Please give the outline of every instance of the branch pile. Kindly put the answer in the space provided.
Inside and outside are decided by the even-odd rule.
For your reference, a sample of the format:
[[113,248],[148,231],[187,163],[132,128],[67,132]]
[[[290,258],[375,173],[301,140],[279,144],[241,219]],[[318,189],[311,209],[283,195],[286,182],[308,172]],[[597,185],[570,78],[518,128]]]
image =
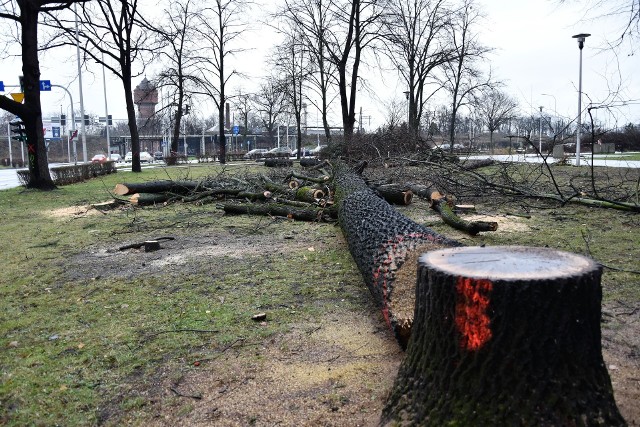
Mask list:
[[199,204],[216,203],[217,207],[228,214],[246,214],[280,216],[298,220],[335,222],[336,214],[333,207],[332,194],[327,184],[331,177],[319,167],[315,176],[309,176],[291,171],[284,179],[276,181],[266,175],[259,175],[243,178],[223,176],[196,181],[179,181],[165,180],[137,183],[118,183],[113,191],[116,196],[127,196],[130,203],[136,206],[161,205],[178,202]]

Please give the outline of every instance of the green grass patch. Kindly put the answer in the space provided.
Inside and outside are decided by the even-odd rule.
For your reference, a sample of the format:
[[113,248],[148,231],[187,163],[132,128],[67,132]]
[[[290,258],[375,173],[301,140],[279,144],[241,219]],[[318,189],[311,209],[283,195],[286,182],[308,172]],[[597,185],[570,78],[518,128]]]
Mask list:
[[[147,168],[136,174],[125,171],[48,192],[15,189],[0,191],[0,247],[3,259],[3,273],[0,277],[0,424],[10,425],[68,425],[118,424],[119,419],[143,421],[154,416],[148,412],[152,397],[142,392],[152,390],[161,379],[195,368],[194,363],[212,363],[236,342],[259,345],[275,334],[283,333],[299,322],[320,317],[334,306],[375,310],[337,226],[244,216],[225,216],[212,205],[175,204],[140,209],[128,208],[102,214],[74,208],[108,200],[116,183],[163,179],[196,179],[223,173],[219,164],[169,168]],[[523,232],[484,234],[475,238],[463,237],[466,244],[517,244],[552,247],[590,255],[604,264],[623,270],[638,269],[640,243],[638,215],[577,206],[562,207],[541,204],[527,207],[530,218],[513,217],[527,226]],[[172,261],[162,264],[152,255],[117,252],[119,245],[160,235],[172,235],[189,247]],[[639,300],[639,275],[606,269],[603,282],[606,299]],[[415,204],[404,212],[448,236],[454,233],[423,205]],[[233,253],[233,241],[248,237],[270,243],[240,255]],[[499,204],[482,206],[484,210],[501,216],[521,208]],[[258,166],[224,167],[224,172],[242,174]],[[253,314],[267,312],[266,324],[252,320]],[[187,415],[194,407],[183,401],[178,412]],[[248,351],[242,356],[257,359],[262,356]],[[339,394],[329,399],[340,403]]]

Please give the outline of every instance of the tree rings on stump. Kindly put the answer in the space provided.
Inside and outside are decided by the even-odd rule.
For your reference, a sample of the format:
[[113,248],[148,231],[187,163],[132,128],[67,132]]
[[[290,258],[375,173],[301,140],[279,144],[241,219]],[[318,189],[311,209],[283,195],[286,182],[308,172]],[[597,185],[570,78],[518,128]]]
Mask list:
[[524,425],[531,426],[626,426],[615,404],[611,382],[601,354],[601,267],[589,258],[548,248],[510,247],[460,247],[437,250],[422,255],[419,260],[414,321],[406,356],[382,415],[382,424],[421,426],[459,425],[464,426]]

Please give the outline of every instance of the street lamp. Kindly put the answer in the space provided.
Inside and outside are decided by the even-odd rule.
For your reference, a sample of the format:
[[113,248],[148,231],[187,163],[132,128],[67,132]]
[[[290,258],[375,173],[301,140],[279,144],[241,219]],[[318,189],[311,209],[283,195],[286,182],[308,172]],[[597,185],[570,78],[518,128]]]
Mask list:
[[551,94],[542,93],[541,95],[545,96],[549,96],[553,98],[554,100],[554,114],[556,121],[556,126],[552,129],[554,133],[554,136],[557,136],[558,128],[558,122],[557,101],[555,96]]
[[410,91],[405,91],[403,92],[406,98],[407,102],[407,126],[409,126],[410,116],[410,100],[409,102],[410,95]]
[[539,106],[540,111],[539,124],[539,148],[540,156],[542,156],[542,144],[541,146],[542,140],[542,116],[543,106]]
[[577,39],[580,53],[579,58],[579,85],[578,108],[577,126],[576,141],[576,166],[580,166],[580,147],[581,125],[581,105],[582,83],[582,52],[584,45],[585,39],[591,35],[584,32],[571,37]]

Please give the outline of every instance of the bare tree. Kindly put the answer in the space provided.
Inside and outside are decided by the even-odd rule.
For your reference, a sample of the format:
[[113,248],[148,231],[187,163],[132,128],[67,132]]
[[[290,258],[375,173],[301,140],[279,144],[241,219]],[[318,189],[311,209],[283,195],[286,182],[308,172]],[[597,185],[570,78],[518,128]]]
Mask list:
[[[138,0],[95,0],[83,4],[73,21],[64,17],[52,17],[51,26],[59,29],[62,33],[55,39],[61,44],[76,45],[76,19],[81,31],[77,33],[80,40],[79,46],[83,53],[85,61],[91,60],[103,66],[119,78],[123,85],[129,130],[131,138],[132,172],[141,172],[140,155],[140,140],[132,87],[132,79],[142,74],[146,63],[146,56],[152,53],[148,42],[150,35],[149,29],[151,26],[140,13]],[[137,71],[133,67],[139,67]]]
[[195,24],[198,37],[202,47],[201,52],[202,61],[197,74],[198,80],[198,87],[196,91],[207,96],[212,99],[218,112],[218,123],[219,127],[218,138],[220,163],[226,163],[226,138],[224,126],[225,122],[225,105],[230,97],[225,92],[230,79],[239,74],[236,70],[227,71],[226,67],[228,58],[246,50],[239,42],[242,34],[246,29],[247,23],[243,20],[247,15],[247,9],[251,3],[246,0],[213,0],[210,6],[203,8],[197,16]]
[[296,146],[296,157],[300,159],[302,138],[302,130],[301,125],[302,121],[303,101],[303,87],[309,75],[309,67],[308,56],[306,50],[306,43],[303,42],[299,32],[292,30],[290,34],[285,41],[277,50],[278,54],[275,62],[276,69],[280,71],[282,78],[284,92],[287,99],[287,103],[293,113],[296,124],[297,141]]
[[450,39],[453,55],[452,59],[443,64],[444,76],[444,86],[451,96],[451,122],[449,130],[450,148],[451,152],[454,152],[456,121],[459,110],[473,100],[474,94],[482,89],[491,87],[491,75],[484,78],[482,74],[475,66],[477,61],[483,59],[490,49],[480,44],[477,39],[477,35],[474,31],[474,27],[482,17],[473,0],[464,0],[461,8],[454,13],[452,21],[449,27]]
[[22,63],[24,103],[4,97],[0,97],[0,108],[19,117],[24,124],[28,156],[29,178],[27,187],[45,190],[49,190],[55,188],[49,172],[42,120],[42,112],[40,96],[40,74],[38,36],[39,17],[41,13],[50,13],[67,9],[75,3],[84,3],[85,0],[74,1],[26,0],[9,1],[0,2],[0,18],[7,20],[16,24],[20,42]]
[[257,93],[252,96],[252,102],[260,117],[261,122],[269,138],[271,146],[274,146],[275,130],[278,119],[285,109],[286,104],[284,92],[282,88],[283,83],[279,81],[276,77],[270,76],[261,85]]
[[477,102],[476,107],[477,112],[490,132],[490,149],[493,154],[494,150],[493,139],[493,133],[514,117],[517,109],[517,102],[505,93],[499,90],[491,89],[484,93]]
[[[446,0],[392,0],[388,3],[384,23],[387,55],[407,85],[408,106],[408,122],[411,134],[415,137],[419,135],[420,121],[426,103],[441,87],[436,77],[435,72],[440,66],[452,60],[454,54],[449,37],[451,11],[447,6]],[[433,89],[429,90],[429,83],[436,85]]]
[[331,131],[328,119],[328,112],[332,97],[330,90],[333,83],[337,82],[336,67],[334,63],[327,58],[327,53],[325,37],[329,27],[329,12],[330,0],[301,0],[297,1],[285,0],[284,8],[278,15],[289,21],[291,27],[296,28],[301,39],[306,44],[310,65],[314,68],[308,77],[309,81],[309,87],[319,95],[320,103],[316,102],[312,97],[308,97],[308,101],[316,107],[321,115],[326,141],[331,142]]
[[169,93],[168,97],[172,101],[163,107],[172,119],[173,129],[170,150],[172,154],[178,152],[178,144],[182,120],[184,115],[189,113],[187,105],[187,101],[189,94],[189,85],[194,86],[197,81],[196,70],[202,59],[198,53],[198,48],[195,42],[195,28],[194,24],[197,14],[193,9],[193,4],[191,0],[183,0],[175,2],[170,2],[170,7],[164,11],[165,18],[161,26],[154,29],[157,35],[158,55],[165,66],[158,76],[156,81],[157,87],[166,88]]

